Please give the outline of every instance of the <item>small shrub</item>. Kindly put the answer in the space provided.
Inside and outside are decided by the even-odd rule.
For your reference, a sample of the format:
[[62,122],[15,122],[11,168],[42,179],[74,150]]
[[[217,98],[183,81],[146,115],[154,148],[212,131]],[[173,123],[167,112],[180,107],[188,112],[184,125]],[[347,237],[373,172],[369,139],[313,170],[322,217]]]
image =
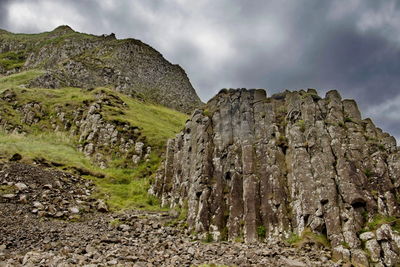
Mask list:
[[305,132],[305,121],[303,120],[299,120],[296,124],[300,127],[300,131],[303,132]]
[[368,220],[369,215],[367,211],[363,211],[361,214],[364,219],[364,220]]
[[350,249],[350,246],[347,242],[343,241],[342,243],[341,241],[341,244],[344,248],[349,249]]
[[266,230],[265,226],[261,225],[263,226],[259,226],[257,229],[257,234],[259,239],[265,239],[266,235]]
[[204,109],[202,113],[203,115],[211,118],[212,116],[211,112],[209,111],[211,110],[205,109]]
[[296,235],[291,238],[290,237],[290,241],[288,240],[289,243],[297,247],[300,247],[307,243],[312,243],[316,244],[321,245],[328,248],[330,247],[330,243],[326,236],[322,234],[317,234],[311,231],[311,229],[307,228],[302,232],[302,233],[300,237],[296,236]]
[[244,240],[242,236],[239,236],[235,238],[234,241],[234,242],[239,243],[244,243]]
[[281,135],[278,137],[278,143],[281,144],[287,144],[288,140],[285,136]]
[[109,224],[111,226],[116,227],[122,224],[122,222],[118,219],[114,219],[110,221]]
[[348,117],[345,117],[344,120],[345,124],[347,122],[353,122],[352,118]]
[[290,244],[292,245],[298,243],[301,239],[301,237],[297,234],[293,232],[289,235],[289,237],[286,241]]
[[364,170],[364,174],[365,174],[367,178],[369,178],[373,176],[373,171],[372,173],[371,169],[367,168]]
[[214,241],[213,239],[213,235],[212,234],[208,232],[206,235],[205,239],[203,241],[206,243],[210,243]]

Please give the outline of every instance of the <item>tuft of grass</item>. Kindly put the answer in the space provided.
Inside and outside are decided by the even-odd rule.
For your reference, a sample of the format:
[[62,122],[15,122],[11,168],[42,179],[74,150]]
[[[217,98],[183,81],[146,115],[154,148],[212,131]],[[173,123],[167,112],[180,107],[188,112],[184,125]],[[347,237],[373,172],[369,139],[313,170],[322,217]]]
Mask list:
[[353,119],[349,117],[345,117],[344,120],[345,124],[347,122],[353,122]]
[[296,124],[300,127],[300,131],[303,132],[305,132],[305,121],[303,120],[299,120]]
[[26,52],[24,51],[19,51],[15,52],[12,51],[8,52],[7,52],[0,54],[0,66],[7,70],[11,70],[13,69],[20,68],[24,65],[26,58]]
[[365,174],[367,178],[369,178],[373,176],[373,171],[372,173],[371,169],[367,168],[364,170],[364,174]]
[[[98,186],[99,190],[97,197],[103,197],[107,199],[107,203],[111,210],[139,209],[148,210],[161,210],[158,198],[148,194],[148,190],[150,187],[149,179],[140,179],[136,178],[132,175],[128,176],[120,176],[118,180],[113,177],[107,177],[104,179],[96,179],[96,185]],[[106,169],[106,173],[110,172]]]
[[234,242],[239,243],[244,243],[244,241],[243,236],[237,236],[239,237],[235,237]]
[[321,234],[317,234],[311,231],[311,229],[307,228],[302,232],[301,236],[299,236],[295,234],[291,235],[287,241],[292,245],[298,247],[302,247],[304,244],[309,243],[313,243],[328,248],[330,247],[330,243],[326,236]]
[[175,226],[179,224],[181,222],[183,222],[182,225],[185,228],[187,228],[187,222],[185,222],[187,218],[188,214],[188,203],[189,202],[185,201],[182,207],[175,207],[175,209],[179,214],[180,215],[176,218],[168,222],[167,221],[167,225],[171,225]]
[[301,241],[301,237],[297,234],[293,232],[292,232],[286,240],[289,244],[293,245]]
[[14,186],[6,185],[0,185],[0,196],[6,194],[10,194],[15,193],[16,189]]
[[344,248],[349,249],[351,249],[350,245],[346,242],[344,241],[342,242],[341,243],[341,244]]
[[6,134],[0,130],[0,154],[7,159],[16,153],[21,154],[25,162],[30,162],[36,159],[44,159],[50,162],[61,163],[63,170],[72,171],[77,168],[87,170],[91,173],[97,173],[102,174],[106,177],[101,179],[88,175],[87,178],[94,180],[99,191],[93,196],[106,199],[107,203],[112,210],[119,210],[132,208],[150,210],[160,210],[158,199],[147,193],[150,186],[149,179],[145,176],[149,169],[155,170],[160,159],[153,154],[148,162],[144,162],[134,169],[114,168],[101,169],[93,164],[89,158],[75,148],[75,144],[67,135],[60,133],[44,133],[36,135],[30,135]]
[[377,230],[380,226],[384,224],[388,224],[391,225],[392,229],[397,231],[400,232],[400,218],[397,218],[393,216],[386,216],[379,214],[374,215],[372,218],[369,222],[367,222],[365,230],[369,231],[373,231]]
[[167,139],[172,137],[182,129],[188,117],[188,115],[182,113],[162,106],[148,103],[144,103],[138,100],[116,92],[109,91],[122,99],[127,105],[127,109],[124,110],[124,114],[112,115],[107,118],[112,119],[119,119],[130,123],[130,124],[139,126],[143,135],[146,136],[148,143],[152,146],[159,148],[163,147]]
[[110,221],[109,224],[111,226],[115,227],[120,225],[123,223],[118,219],[114,219]]
[[265,226],[261,225],[262,226],[258,226],[257,229],[257,234],[259,239],[265,239],[266,235],[266,230]]
[[206,116],[211,118],[212,116],[212,114],[210,110],[208,109],[204,109],[202,113],[203,116]]
[[206,235],[206,236],[202,241],[206,243],[210,243],[214,241],[213,236],[212,234],[208,232]]
[[3,77],[0,78],[0,93],[9,88],[15,88],[25,84],[43,74],[44,72],[40,70],[32,70],[28,71],[22,72],[19,73]]
[[94,169],[89,159],[85,157],[82,153],[76,150],[74,145],[70,138],[64,134],[60,133],[44,133],[37,135],[6,134],[6,133],[0,130],[0,152],[3,156],[8,158],[17,153],[21,154],[23,158],[34,159],[42,158],[52,162],[61,163],[68,166],[73,166],[81,168],[87,168]]

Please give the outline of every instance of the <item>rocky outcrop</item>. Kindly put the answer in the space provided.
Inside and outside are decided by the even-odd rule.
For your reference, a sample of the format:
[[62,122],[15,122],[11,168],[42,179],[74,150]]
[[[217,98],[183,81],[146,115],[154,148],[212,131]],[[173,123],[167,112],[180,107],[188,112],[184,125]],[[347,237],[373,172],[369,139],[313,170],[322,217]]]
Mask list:
[[[98,36],[77,33],[67,26],[61,26],[51,32],[34,35],[25,35],[21,37],[5,32],[0,32],[0,59],[5,58],[4,64],[0,61],[0,74],[10,74],[20,70],[35,69],[43,69],[47,72],[31,82],[30,87],[60,88],[68,86],[86,88],[102,86],[111,86],[120,92],[134,96],[142,96],[163,105],[188,113],[201,103],[184,70],[178,65],[171,64],[158,52],[146,44],[134,39],[117,40],[114,34]],[[15,64],[10,64],[10,59]]]
[[[43,166],[28,165],[20,163],[0,163],[0,203],[1,211],[5,213],[13,212],[18,214],[29,213],[42,217],[64,219],[68,220],[86,213],[97,211],[97,205],[101,200],[96,201],[91,195],[94,190],[94,184],[92,181],[83,179],[65,172],[44,169]],[[19,206],[18,212],[14,207]]]
[[[122,167],[134,167],[149,157],[151,152],[151,147],[147,142],[146,137],[142,135],[139,127],[132,125],[129,122],[106,118],[104,109],[111,108],[118,109],[119,112],[123,112],[126,106],[122,99],[108,91],[101,90],[95,93],[95,98],[91,100],[77,101],[74,103],[58,104],[54,106],[45,105],[37,101],[30,101],[26,103],[12,90],[9,89],[0,94],[0,129],[4,130],[8,133],[18,133],[23,134],[28,132],[32,132],[32,127],[37,127],[67,134],[71,137],[76,140],[77,148],[83,152],[87,156],[93,159],[96,164],[103,168],[108,167],[113,158],[120,158],[124,159]],[[7,111],[12,108],[17,114]]]
[[391,266],[399,262],[400,252],[398,241],[400,237],[398,232],[400,211],[399,203],[400,193],[400,153],[394,138],[375,126],[370,119],[363,119],[354,100],[343,100],[337,91],[329,91],[323,99],[313,89],[280,93],[267,98],[265,90],[223,90],[207,103],[203,110],[196,110],[182,132],[168,142],[165,162],[159,172],[153,185],[152,192],[161,198],[164,206],[187,208],[187,223],[191,232],[212,234],[214,238],[232,240],[243,237],[246,242],[279,240],[308,231],[326,237],[332,248],[332,257],[361,266],[374,262]]

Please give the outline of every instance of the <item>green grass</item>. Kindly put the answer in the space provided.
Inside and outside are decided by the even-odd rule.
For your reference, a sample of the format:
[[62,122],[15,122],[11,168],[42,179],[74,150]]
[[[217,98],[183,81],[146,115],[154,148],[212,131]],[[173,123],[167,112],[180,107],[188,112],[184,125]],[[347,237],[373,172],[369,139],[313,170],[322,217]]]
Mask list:
[[73,107],[81,104],[85,101],[95,101],[95,92],[88,92],[79,88],[67,87],[61,89],[53,90],[55,89],[33,88],[25,88],[23,93],[19,93],[22,89],[17,89],[16,91],[18,99],[18,103],[22,104],[34,101],[41,103],[44,107],[48,109],[50,113],[54,111],[54,106],[58,105],[65,106],[63,107],[69,106],[73,109]]
[[353,122],[353,119],[349,117],[345,117],[344,120],[345,124],[347,122]]
[[16,189],[14,186],[6,185],[0,185],[0,196],[6,194],[11,194],[15,193]]
[[369,178],[373,176],[373,173],[371,169],[367,168],[364,170],[364,174],[365,174],[367,178]]
[[[7,102],[3,102],[0,111],[3,119],[14,125],[23,125],[23,129],[28,135],[7,134],[0,131],[0,159],[6,160],[16,153],[22,154],[24,161],[31,162],[37,159],[44,159],[49,162],[63,164],[62,168],[68,171],[76,171],[76,169],[83,169],[94,175],[98,173],[106,177],[102,179],[87,177],[94,180],[98,187],[96,196],[105,198],[111,209],[116,210],[133,208],[150,210],[159,208],[159,204],[157,199],[147,194],[152,179],[161,161],[160,157],[167,139],[172,137],[182,129],[188,117],[187,115],[168,108],[137,100],[114,91],[109,88],[97,88],[91,91],[77,88],[46,89],[40,88],[25,88],[20,86],[44,73],[38,70],[32,70],[0,78],[0,93],[7,89],[12,89],[16,94],[16,99],[19,106],[32,102],[41,103],[43,114],[39,123],[29,126],[21,123],[21,115],[16,108]],[[125,122],[134,127],[138,127],[141,133],[145,138],[146,145],[152,146],[152,152],[148,160],[131,169],[123,167],[124,159],[110,157],[109,168],[101,169],[94,165],[92,161],[81,152],[77,150],[78,144],[77,136],[71,136],[66,133],[55,133],[51,125],[50,117],[55,116],[55,106],[61,106],[67,117],[71,116],[76,109],[94,102],[99,94],[104,95],[112,100],[120,98],[127,105],[121,106],[117,105],[111,106],[103,105],[102,114],[105,119]]]
[[149,183],[149,179],[143,177],[148,172],[153,172],[157,167],[160,160],[157,156],[152,155],[149,162],[145,162],[134,169],[111,168],[101,169],[93,165],[91,161],[75,148],[74,144],[68,136],[60,133],[45,133],[38,135],[30,135],[26,136],[13,134],[7,134],[0,131],[0,153],[3,158],[7,159],[15,153],[20,153],[23,157],[23,161],[28,163],[35,159],[44,159],[50,162],[63,163],[62,169],[71,170],[75,168],[85,169],[93,173],[99,173],[105,175],[105,178],[97,178],[90,176],[86,178],[93,179],[98,187],[98,191],[95,196],[105,198],[111,210],[129,209],[130,208],[152,210],[160,210],[158,201],[154,196],[148,195]]
[[98,179],[96,183],[100,189],[100,194],[97,195],[106,198],[108,204],[112,210],[136,209],[155,210],[161,210],[158,199],[155,197],[148,194],[147,192],[150,186],[148,179],[129,178],[129,182],[120,184],[114,182],[112,178],[106,178],[104,179]]
[[9,70],[16,68],[21,68],[24,64],[26,59],[26,55],[25,51],[18,51],[16,52],[7,52],[0,54],[0,67],[1,65],[4,69]]
[[164,146],[167,139],[172,137],[182,129],[186,120],[189,119],[187,115],[172,109],[161,106],[148,103],[146,104],[140,101],[112,91],[112,93],[117,95],[128,105],[128,109],[124,110],[124,114],[118,115],[113,115],[109,116],[109,119],[117,119],[126,121],[133,125],[138,125],[142,130],[142,134],[146,136],[146,138],[150,145],[160,148]]
[[[138,126],[141,130],[142,135],[146,137],[147,142],[153,147],[160,148],[164,146],[167,139],[172,137],[182,129],[189,115],[158,105],[147,102],[143,102],[138,100],[114,91],[108,88],[98,88],[92,91],[83,90],[78,88],[64,88],[56,90],[52,89],[32,88],[19,88],[18,86],[26,83],[42,74],[42,71],[28,71],[5,77],[0,79],[0,93],[8,88],[13,88],[17,94],[18,98],[18,102],[22,104],[34,101],[38,102],[45,106],[51,115],[54,110],[54,105],[70,106],[71,111],[77,105],[85,101],[94,101],[97,94],[101,92],[118,97],[126,103],[126,107],[122,109],[119,107],[105,107],[103,115],[106,119],[127,122],[134,126]],[[20,90],[24,90],[22,94]]]
[[257,228],[257,232],[258,238],[263,239],[265,239],[266,235],[266,230],[265,226],[258,226]]
[[300,120],[296,122],[296,126],[297,124],[300,128],[300,131],[303,132],[305,132],[305,121],[304,120]]
[[297,234],[292,232],[286,240],[289,244],[293,245],[301,241],[301,237]]
[[67,166],[75,166],[81,168],[92,168],[91,161],[81,153],[75,149],[74,145],[68,137],[60,133],[45,133],[38,135],[33,135],[27,136],[15,134],[7,134],[1,131],[0,132],[0,149],[1,155],[7,158],[16,153],[18,153],[29,159],[42,158],[53,162],[62,163]]
[[39,76],[45,72],[38,70],[31,70],[29,71],[23,72],[0,78],[0,93],[6,89],[13,88],[18,88],[18,86],[25,84]]
[[[41,71],[28,71],[0,79],[0,92],[7,88],[12,88],[17,96],[18,105],[22,105],[33,101],[41,103],[46,114],[38,124],[30,127],[24,124],[24,130],[29,134],[25,135],[9,134],[0,131],[0,158],[9,159],[13,154],[18,153],[23,156],[23,160],[32,161],[36,159],[44,159],[49,162],[54,162],[65,165],[61,168],[73,171],[77,169],[84,169],[93,174],[102,174],[106,178],[100,179],[87,177],[95,180],[98,187],[97,196],[105,198],[111,209],[116,210],[133,208],[150,210],[159,208],[159,204],[157,199],[147,194],[151,180],[161,161],[160,155],[167,139],[172,137],[183,128],[187,115],[164,107],[139,101],[113,91],[107,88],[99,88],[89,91],[76,88],[49,89],[35,88],[22,88],[18,86],[41,74]],[[114,96],[121,99],[127,104],[123,107],[104,107],[102,115],[109,120],[117,120],[127,122],[134,126],[139,127],[142,135],[146,136],[146,142],[153,148],[148,161],[141,163],[133,169],[122,167],[121,162],[125,159],[115,158],[109,163],[109,168],[101,169],[93,164],[91,160],[81,152],[77,150],[77,137],[61,133],[56,133],[52,131],[49,117],[55,115],[54,106],[61,106],[67,113],[75,110],[84,102],[94,102],[98,93],[103,93],[109,96]],[[6,103],[0,109],[4,118],[16,125],[21,124],[20,113]]]
[[302,232],[300,236],[294,233],[293,232],[287,240],[288,243],[296,247],[302,247],[304,244],[309,243],[313,243],[328,248],[330,247],[330,243],[326,236],[321,234],[317,234],[311,231],[311,229],[307,228]]
[[400,232],[400,218],[397,218],[393,216],[385,216],[380,214],[376,214],[366,225],[366,229],[365,227],[364,231],[373,231],[377,230],[380,226],[384,224],[388,224],[391,225],[392,229],[397,231]]

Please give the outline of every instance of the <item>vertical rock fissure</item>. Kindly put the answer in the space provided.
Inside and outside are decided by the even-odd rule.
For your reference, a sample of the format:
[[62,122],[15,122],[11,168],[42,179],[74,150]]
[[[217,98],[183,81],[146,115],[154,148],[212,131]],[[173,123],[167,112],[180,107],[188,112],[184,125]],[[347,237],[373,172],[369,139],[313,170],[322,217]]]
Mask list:
[[[174,141],[188,140],[173,152],[177,155],[171,169],[181,168],[182,172],[171,175],[164,170],[165,177],[157,177],[161,181],[169,181],[171,176],[174,186],[167,186],[158,195],[162,197],[175,195],[188,201],[188,226],[200,234],[211,233],[214,239],[226,240],[242,239],[246,242],[266,241],[273,243],[288,237],[293,230],[300,236],[305,229],[325,238],[331,243],[334,258],[346,261],[362,262],[369,259],[366,252],[362,250],[360,233],[375,216],[398,215],[399,186],[400,156],[394,139],[374,126],[368,119],[362,120],[355,101],[343,100],[337,91],[329,91],[323,99],[312,90],[287,92],[267,97],[264,90],[222,90],[222,91],[208,102],[203,110],[196,110],[186,126],[191,128],[190,133],[181,133]],[[190,162],[183,161],[189,142],[192,147]],[[198,167],[202,172],[206,187],[196,182],[199,174]],[[179,195],[184,186],[188,188],[187,195]],[[364,135],[372,136],[368,141]],[[202,200],[206,196],[207,204]]]

